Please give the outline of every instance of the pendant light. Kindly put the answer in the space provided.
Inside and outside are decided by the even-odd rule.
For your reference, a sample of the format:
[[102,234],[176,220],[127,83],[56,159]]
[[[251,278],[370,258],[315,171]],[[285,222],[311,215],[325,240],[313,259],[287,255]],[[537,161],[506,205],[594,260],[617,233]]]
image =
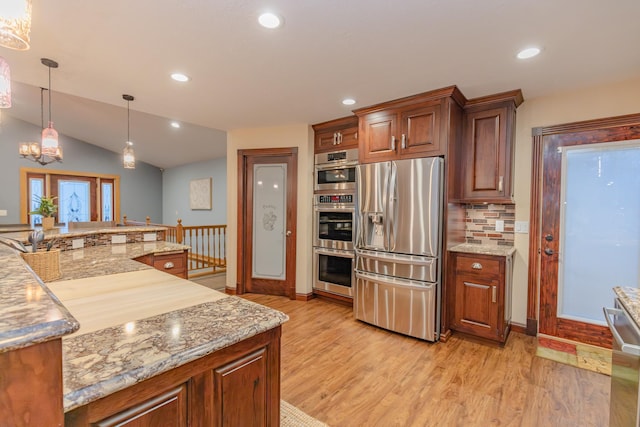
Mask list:
[[[41,62],[49,68],[49,89],[41,87],[41,118],[42,138],[40,142],[21,142],[19,145],[19,155],[28,160],[38,163],[43,166],[53,162],[61,162],[63,158],[62,148],[58,143],[58,134],[52,126],[51,115],[51,68],[58,68],[58,63],[50,59],[42,58]],[[49,125],[46,129],[44,126],[44,94],[45,89],[49,91],[48,97],[49,101]]]
[[0,46],[18,50],[28,50],[30,47],[30,35],[32,8],[32,0],[2,0],[0,7]]
[[58,152],[58,132],[53,127],[53,123],[51,117],[51,97],[52,93],[51,84],[51,68],[57,68],[58,64],[57,62],[47,58],[42,58],[41,63],[49,68],[49,84],[48,88],[49,112],[49,116],[48,127],[42,130],[42,154],[46,156],[55,157]]
[[132,95],[122,94],[123,99],[127,101],[127,140],[124,147],[123,152],[123,165],[125,169],[135,169],[135,156],[133,148],[133,144],[130,140],[130,102],[135,99]]

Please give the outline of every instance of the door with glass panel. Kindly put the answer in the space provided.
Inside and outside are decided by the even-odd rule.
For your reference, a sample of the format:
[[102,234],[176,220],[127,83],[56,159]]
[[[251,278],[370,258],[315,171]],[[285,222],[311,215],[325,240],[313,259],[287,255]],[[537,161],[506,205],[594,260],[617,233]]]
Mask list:
[[640,287],[640,172],[640,140],[615,140],[620,136],[603,134],[598,138],[586,138],[570,133],[556,138],[550,137],[544,149],[543,178],[542,186],[543,196],[541,219],[540,298],[539,333],[610,348],[611,338],[601,307],[612,304],[614,296],[612,288],[616,286]]
[[238,207],[238,293],[246,292],[288,296],[294,300],[295,293],[296,232],[297,151],[294,147],[290,149],[246,150],[239,151],[239,170],[241,177],[239,182]]

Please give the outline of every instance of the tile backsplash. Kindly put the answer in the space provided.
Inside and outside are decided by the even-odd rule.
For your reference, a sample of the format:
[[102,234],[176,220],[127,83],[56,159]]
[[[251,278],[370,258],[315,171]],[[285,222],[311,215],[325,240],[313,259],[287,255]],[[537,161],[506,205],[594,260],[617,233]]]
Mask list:
[[[513,246],[514,242],[515,210],[515,205],[511,204],[471,204],[466,206],[466,216],[465,237],[467,243],[497,245]],[[504,231],[500,232],[496,230],[496,220],[500,220],[504,221]]]

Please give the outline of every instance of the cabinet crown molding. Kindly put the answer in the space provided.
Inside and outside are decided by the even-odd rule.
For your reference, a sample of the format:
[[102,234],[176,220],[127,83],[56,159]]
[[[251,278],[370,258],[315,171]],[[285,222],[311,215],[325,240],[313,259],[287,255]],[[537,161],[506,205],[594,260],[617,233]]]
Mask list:
[[515,105],[516,108],[524,102],[523,95],[521,89],[518,89],[509,91],[490,95],[471,99],[466,102],[465,107],[466,108],[476,107],[503,101],[512,101]]
[[381,110],[401,108],[423,103],[427,101],[438,100],[443,98],[450,97],[456,101],[460,106],[464,106],[467,101],[466,97],[461,93],[457,86],[454,85],[434,90],[390,101],[384,102],[354,110],[352,111],[358,116],[360,116]]

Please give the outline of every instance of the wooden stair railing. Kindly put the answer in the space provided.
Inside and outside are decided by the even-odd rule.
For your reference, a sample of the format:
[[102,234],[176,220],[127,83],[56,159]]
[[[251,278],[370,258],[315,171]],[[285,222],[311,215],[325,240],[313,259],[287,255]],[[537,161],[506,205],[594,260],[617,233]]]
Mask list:
[[182,226],[182,220],[178,218],[177,225],[173,226],[162,224],[152,224],[148,215],[145,221],[128,220],[126,214],[123,218],[123,224],[133,226],[160,226],[166,228],[165,237],[166,241],[185,245],[190,247],[188,258],[188,269],[190,278],[202,276],[226,271],[226,224],[220,225],[208,225],[186,226]]

